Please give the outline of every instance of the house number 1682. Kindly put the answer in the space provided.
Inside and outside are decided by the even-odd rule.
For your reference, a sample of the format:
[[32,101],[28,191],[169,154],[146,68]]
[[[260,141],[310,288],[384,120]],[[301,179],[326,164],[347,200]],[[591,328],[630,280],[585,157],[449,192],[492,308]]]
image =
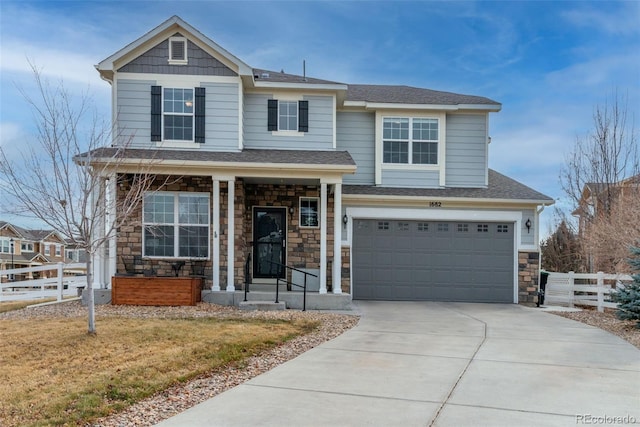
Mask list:
[[429,201],[429,207],[438,207],[438,208],[442,206],[442,203],[440,202],[435,201],[431,201],[430,203]]

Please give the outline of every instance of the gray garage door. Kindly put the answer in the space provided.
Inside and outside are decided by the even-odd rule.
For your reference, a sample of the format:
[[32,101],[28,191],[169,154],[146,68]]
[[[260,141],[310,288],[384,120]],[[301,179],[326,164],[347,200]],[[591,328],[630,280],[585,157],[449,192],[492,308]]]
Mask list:
[[364,300],[417,300],[483,302],[514,302],[514,223],[447,222],[355,219],[353,237],[353,298]]

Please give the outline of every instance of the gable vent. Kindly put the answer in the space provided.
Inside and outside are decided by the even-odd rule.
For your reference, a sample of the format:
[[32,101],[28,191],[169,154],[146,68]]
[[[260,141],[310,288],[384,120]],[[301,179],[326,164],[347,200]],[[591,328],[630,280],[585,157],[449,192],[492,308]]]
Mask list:
[[171,37],[169,40],[169,63],[186,63],[187,59],[187,42],[186,38],[182,37]]

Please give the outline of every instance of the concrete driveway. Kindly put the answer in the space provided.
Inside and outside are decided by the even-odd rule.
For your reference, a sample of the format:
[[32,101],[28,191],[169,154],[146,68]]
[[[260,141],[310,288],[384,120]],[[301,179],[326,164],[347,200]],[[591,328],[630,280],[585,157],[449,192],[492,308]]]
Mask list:
[[354,306],[363,315],[358,325],[344,334],[270,371],[159,424],[163,426],[529,426],[572,426],[583,424],[640,424],[640,351],[617,337],[598,329],[531,308],[514,305],[419,302],[356,302]]

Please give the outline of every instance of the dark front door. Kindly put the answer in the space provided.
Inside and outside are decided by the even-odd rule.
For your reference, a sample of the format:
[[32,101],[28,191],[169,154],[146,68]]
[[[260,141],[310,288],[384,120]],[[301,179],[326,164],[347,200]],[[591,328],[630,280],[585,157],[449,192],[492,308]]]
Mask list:
[[285,265],[285,246],[286,224],[286,208],[266,207],[254,207],[253,216],[253,278],[284,278],[284,268],[278,264]]

